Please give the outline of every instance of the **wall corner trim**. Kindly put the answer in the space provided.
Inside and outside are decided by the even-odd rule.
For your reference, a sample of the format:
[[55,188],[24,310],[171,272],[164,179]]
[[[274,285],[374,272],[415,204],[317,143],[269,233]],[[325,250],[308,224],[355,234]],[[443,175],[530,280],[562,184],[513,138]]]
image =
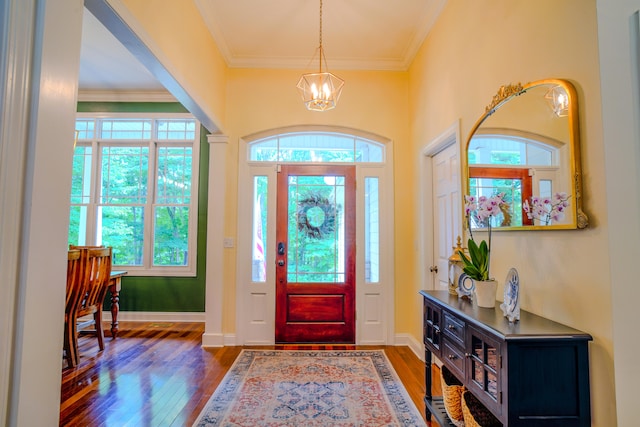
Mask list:
[[229,138],[227,135],[217,134],[210,134],[208,135],[207,136],[207,140],[210,144],[219,143],[224,143],[224,144],[228,143]]

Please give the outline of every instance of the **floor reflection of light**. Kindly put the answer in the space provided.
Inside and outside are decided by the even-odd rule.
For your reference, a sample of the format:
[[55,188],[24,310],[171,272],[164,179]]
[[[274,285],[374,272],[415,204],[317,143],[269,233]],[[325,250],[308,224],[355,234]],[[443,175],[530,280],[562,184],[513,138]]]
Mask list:
[[[112,406],[118,409],[114,411],[108,411],[103,425],[110,427],[120,427],[124,424],[128,426],[155,426],[170,425],[177,420],[182,410],[189,401],[191,394],[188,388],[188,380],[189,370],[181,367],[176,369],[170,368],[164,372],[146,373],[141,376],[135,373],[119,374],[117,383],[110,378],[108,371],[100,373],[100,395],[109,395],[109,400],[115,396],[116,403]],[[171,407],[166,404],[172,402]]]
[[[107,369],[106,372],[101,372],[99,389],[101,395],[108,395],[115,398],[118,404],[112,406],[118,409],[114,411],[107,411],[104,425],[108,427],[119,427],[123,425],[123,415],[132,414],[142,415],[144,405],[149,398],[142,386],[140,377],[136,374],[122,374],[118,376],[117,382],[112,380]],[[128,421],[126,425],[130,425]],[[137,425],[144,425],[140,423]]]
[[[174,419],[180,412],[189,398],[186,377],[189,371],[184,368],[178,368],[172,372],[172,375],[163,375],[151,374],[152,383],[151,404],[151,420],[150,425],[155,426],[172,424]],[[174,402],[174,396],[183,396],[170,408],[167,407],[166,402]]]

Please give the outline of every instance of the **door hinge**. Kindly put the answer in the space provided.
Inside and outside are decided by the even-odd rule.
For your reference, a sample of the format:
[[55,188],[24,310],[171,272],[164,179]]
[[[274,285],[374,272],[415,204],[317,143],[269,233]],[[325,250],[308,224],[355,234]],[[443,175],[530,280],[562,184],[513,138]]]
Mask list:
[[276,167],[276,172],[279,173],[281,172],[281,166],[279,163]]

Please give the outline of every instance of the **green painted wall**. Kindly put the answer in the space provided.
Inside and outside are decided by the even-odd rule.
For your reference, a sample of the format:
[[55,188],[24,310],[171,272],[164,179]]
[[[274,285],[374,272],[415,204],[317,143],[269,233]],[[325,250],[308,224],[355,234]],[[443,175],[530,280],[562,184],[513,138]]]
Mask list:
[[[207,227],[208,180],[209,164],[209,145],[207,139],[208,130],[201,128],[198,191],[199,199],[197,229],[197,271],[195,277],[153,277],[131,276],[122,278],[122,289],[120,293],[120,311],[169,312],[205,312],[205,304],[206,241]],[[187,113],[188,111],[179,103],[78,102],[77,112],[120,112],[153,113],[163,112],[170,113]],[[110,310],[109,295],[103,309]]]

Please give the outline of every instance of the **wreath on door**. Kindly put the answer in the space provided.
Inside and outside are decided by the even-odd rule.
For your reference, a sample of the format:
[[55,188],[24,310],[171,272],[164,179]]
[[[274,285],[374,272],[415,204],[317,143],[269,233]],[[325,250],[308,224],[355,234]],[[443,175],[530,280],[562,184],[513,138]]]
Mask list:
[[336,206],[328,198],[317,193],[310,193],[305,198],[298,200],[297,217],[297,223],[298,231],[310,238],[315,239],[320,239],[335,232]]

